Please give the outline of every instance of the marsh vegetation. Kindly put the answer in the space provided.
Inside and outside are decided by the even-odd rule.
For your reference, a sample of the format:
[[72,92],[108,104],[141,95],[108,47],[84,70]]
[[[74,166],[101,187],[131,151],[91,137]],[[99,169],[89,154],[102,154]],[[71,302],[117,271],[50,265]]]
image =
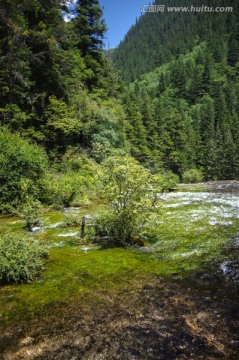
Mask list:
[[[81,238],[78,219],[85,215],[89,233],[97,215],[104,205],[95,203],[89,206],[74,208],[66,208],[61,211],[48,211],[43,214],[41,225],[36,231],[28,234],[36,241],[45,244],[49,252],[49,258],[45,263],[45,269],[41,276],[32,283],[2,286],[0,290],[1,318],[1,351],[3,359],[50,359],[53,353],[57,358],[98,359],[108,357],[115,359],[147,358],[151,359],[168,357],[179,358],[183,354],[212,358],[233,356],[237,354],[237,336],[236,325],[239,319],[238,296],[238,243],[239,233],[238,200],[239,184],[235,182],[223,182],[182,186],[175,192],[161,194],[159,201],[161,211],[150,220],[144,247],[112,247]],[[23,234],[24,221],[15,217],[3,216],[0,221],[1,229],[5,227],[12,233]]]

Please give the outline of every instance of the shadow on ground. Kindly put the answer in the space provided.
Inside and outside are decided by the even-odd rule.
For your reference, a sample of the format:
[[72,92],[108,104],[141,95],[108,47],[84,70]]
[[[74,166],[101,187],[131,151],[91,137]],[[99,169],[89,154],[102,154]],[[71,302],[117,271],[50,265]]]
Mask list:
[[12,329],[8,327],[0,336],[0,346],[1,360],[46,360],[50,359],[65,360],[96,360],[105,359],[116,360],[185,359],[239,359],[239,338],[238,334],[239,318],[238,292],[234,284],[229,284],[219,276],[197,271],[183,280],[152,277],[148,283],[135,284],[131,289],[125,288],[109,294],[106,290],[93,294],[87,294],[81,299],[72,299],[67,303],[53,304],[51,310],[47,309],[38,320],[33,320]]

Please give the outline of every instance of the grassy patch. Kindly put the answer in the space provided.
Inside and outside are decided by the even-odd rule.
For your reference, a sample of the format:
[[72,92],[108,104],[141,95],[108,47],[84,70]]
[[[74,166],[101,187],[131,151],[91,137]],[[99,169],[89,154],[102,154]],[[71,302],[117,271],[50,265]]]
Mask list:
[[[182,276],[192,270],[197,270],[204,264],[214,259],[221,261],[224,255],[222,250],[227,241],[236,236],[238,227],[237,206],[236,199],[233,195],[224,197],[217,194],[198,193],[193,194],[188,192],[180,194],[174,193],[165,195],[160,206],[162,210],[160,215],[156,216],[146,230],[149,235],[146,239],[148,243],[148,248],[141,250],[126,248],[97,249],[92,245],[82,243],[79,237],[80,229],[73,227],[62,227],[57,225],[64,221],[67,211],[78,219],[87,214],[95,214],[99,207],[73,209],[69,209],[62,212],[49,212],[44,215],[42,221],[42,230],[31,235],[37,239],[49,245],[50,256],[46,263],[43,275],[37,282],[30,284],[4,286],[0,288],[0,295],[1,323],[17,322],[32,316],[40,317],[43,313],[47,314],[59,302],[66,302],[73,299],[77,303],[87,297],[87,302],[94,302],[96,297],[101,293],[116,294],[122,291],[130,291],[134,285],[149,281],[156,276]],[[21,225],[16,218],[1,218],[0,225],[5,222],[13,231],[19,231]]]

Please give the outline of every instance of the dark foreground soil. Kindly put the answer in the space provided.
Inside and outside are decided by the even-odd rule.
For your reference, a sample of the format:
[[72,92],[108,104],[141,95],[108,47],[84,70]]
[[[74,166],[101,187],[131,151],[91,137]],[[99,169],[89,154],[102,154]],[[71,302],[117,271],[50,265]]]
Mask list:
[[239,359],[239,312],[238,291],[235,284],[229,285],[224,280],[217,276],[197,271],[185,280],[156,278],[152,276],[151,280],[146,283],[138,283],[131,287],[131,291],[127,288],[115,291],[110,295],[106,291],[96,292],[92,300],[92,293],[84,296],[82,300],[71,299],[70,303],[61,303],[55,304],[37,319],[32,320],[27,323],[5,329],[0,335],[0,360],[49,360],[86,360],[120,359],[124,360],[177,359],[227,359],[234,360]]

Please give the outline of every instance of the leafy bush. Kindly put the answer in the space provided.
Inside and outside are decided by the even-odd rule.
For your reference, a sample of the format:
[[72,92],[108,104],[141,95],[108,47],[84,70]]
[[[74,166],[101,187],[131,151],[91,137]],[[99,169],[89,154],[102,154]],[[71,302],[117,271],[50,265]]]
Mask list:
[[13,211],[20,205],[25,202],[26,196],[38,197],[40,188],[39,185],[39,181],[43,175],[48,166],[48,162],[47,157],[42,148],[36,145],[30,144],[27,140],[22,138],[18,135],[12,133],[4,127],[0,127],[0,205],[0,212],[8,212]]
[[159,190],[156,185],[153,177],[149,171],[143,167],[133,158],[129,156],[116,156],[107,159],[104,163],[105,172],[102,181],[102,195],[108,202],[109,211],[101,216],[96,221],[96,235],[104,235],[108,236],[113,240],[117,242],[123,242],[132,243],[134,237],[140,235],[141,231],[150,215],[156,208],[157,194]]
[[81,205],[88,201],[88,196],[93,197],[95,192],[95,187],[96,181],[95,177],[96,171],[96,166],[95,162],[91,160],[84,155],[80,154],[76,154],[69,150],[63,157],[60,165],[48,172],[42,182],[42,200],[50,205],[54,205],[58,207],[69,206],[74,206]]
[[48,255],[46,248],[35,240],[30,238],[18,235],[8,234],[4,234],[0,239],[0,283],[22,282],[26,282],[31,281],[36,277],[43,268],[43,261]]
[[40,221],[40,216],[42,215],[43,209],[42,204],[37,200],[35,200],[31,198],[29,198],[23,206],[19,208],[18,213],[19,216],[24,218],[24,219],[26,223],[26,228],[30,230],[32,227],[37,225]]
[[69,206],[75,195],[76,188],[77,184],[77,180],[75,174],[68,174],[52,172],[48,172],[42,182],[42,188],[43,192],[42,196],[42,200],[46,203],[50,205],[55,205],[56,207],[60,207]]
[[182,178],[183,183],[198,183],[203,181],[203,175],[201,171],[197,169],[191,169],[187,170],[183,173]]
[[112,153],[110,152],[115,148],[125,148],[125,134],[124,123],[122,120],[124,117],[124,112],[122,108],[118,103],[114,101],[110,101],[108,105],[104,104],[104,106],[95,113],[94,116],[91,116],[91,121],[86,122],[83,127],[83,134],[88,144],[91,144],[92,149],[91,154],[96,161],[100,162]]
[[161,190],[163,192],[167,191],[174,188],[179,182],[179,178],[177,175],[170,171],[165,171],[164,173],[160,174],[156,174],[153,176],[153,180]]

